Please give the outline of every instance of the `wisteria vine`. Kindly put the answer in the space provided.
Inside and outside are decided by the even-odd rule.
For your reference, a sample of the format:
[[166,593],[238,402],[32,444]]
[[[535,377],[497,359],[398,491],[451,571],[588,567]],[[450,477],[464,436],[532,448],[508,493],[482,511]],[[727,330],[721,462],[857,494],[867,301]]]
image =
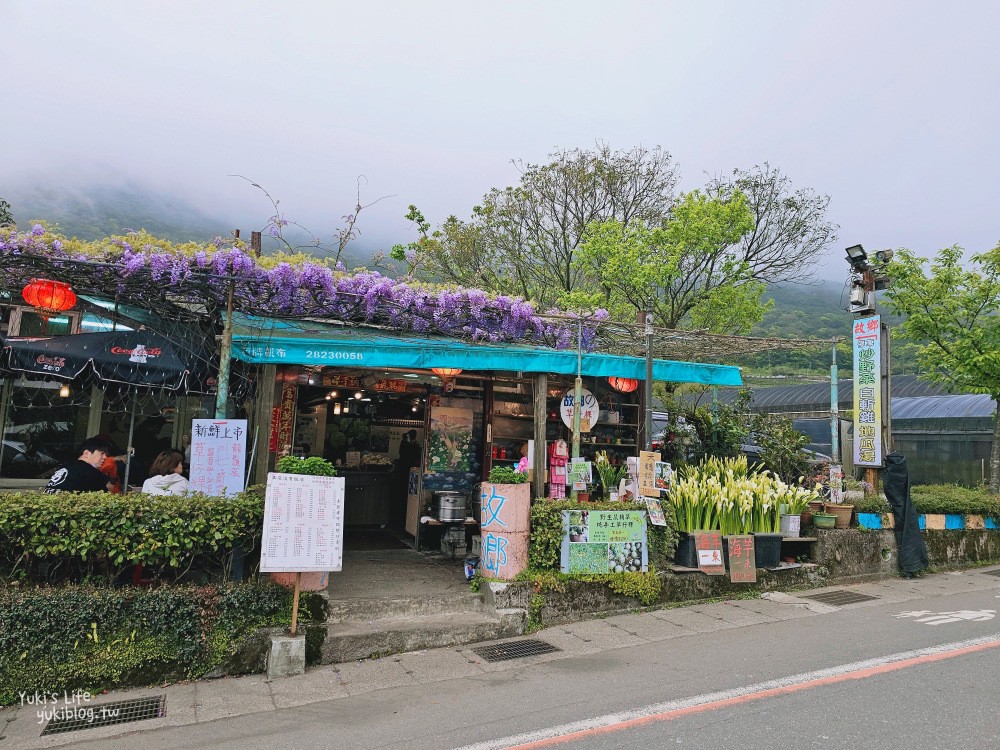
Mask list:
[[[238,246],[227,246],[219,239],[190,253],[166,250],[150,243],[132,246],[137,234],[109,238],[96,256],[68,250],[68,243],[36,223],[29,231],[0,230],[0,258],[33,262],[29,263],[4,263],[2,279],[6,287],[26,282],[25,271],[48,267],[53,276],[75,284],[86,263],[103,262],[112,273],[90,276],[91,283],[98,277],[105,288],[92,291],[117,296],[144,297],[147,308],[156,295],[152,292],[192,295],[217,308],[224,307],[231,286],[234,293],[234,309],[249,314],[285,317],[314,317],[383,326],[402,331],[443,334],[484,342],[521,342],[541,344],[563,349],[576,346],[577,327],[568,314],[554,309],[540,316],[530,302],[518,297],[490,295],[480,290],[433,287],[390,278],[372,270],[350,274],[341,266],[334,268],[313,261],[294,265],[284,262],[268,269]],[[609,317],[603,309],[583,322],[583,347],[589,352],[597,342],[595,324]]]

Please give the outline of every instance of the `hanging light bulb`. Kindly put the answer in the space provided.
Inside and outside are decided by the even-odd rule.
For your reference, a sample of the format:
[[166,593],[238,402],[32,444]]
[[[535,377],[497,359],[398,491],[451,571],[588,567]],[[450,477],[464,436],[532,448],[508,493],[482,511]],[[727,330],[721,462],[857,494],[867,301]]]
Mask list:
[[362,391],[356,391],[354,395],[354,399],[356,400],[360,400],[364,397],[362,396],[364,395]]
[[326,400],[332,400],[332,396],[329,394],[328,393],[325,397]]
[[71,394],[71,390],[69,384],[63,384],[59,390],[59,396],[62,398],[68,398]]
[[412,412],[416,412],[418,411],[418,407],[417,406],[413,406],[411,409]]
[[337,398],[339,394],[337,390],[332,390],[329,394],[331,398]]

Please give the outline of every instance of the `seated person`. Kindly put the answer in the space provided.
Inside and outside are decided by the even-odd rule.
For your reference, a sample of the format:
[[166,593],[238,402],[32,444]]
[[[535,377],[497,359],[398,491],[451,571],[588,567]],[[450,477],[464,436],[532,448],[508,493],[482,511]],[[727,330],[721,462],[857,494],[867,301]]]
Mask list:
[[153,462],[150,468],[150,477],[142,484],[142,492],[153,495],[183,495],[190,490],[189,481],[182,475],[183,469],[183,456],[179,451],[162,451]]
[[100,469],[112,448],[107,442],[95,437],[83,441],[78,459],[57,470],[52,476],[44,490],[46,494],[54,494],[58,492],[78,492],[111,491],[114,485]]

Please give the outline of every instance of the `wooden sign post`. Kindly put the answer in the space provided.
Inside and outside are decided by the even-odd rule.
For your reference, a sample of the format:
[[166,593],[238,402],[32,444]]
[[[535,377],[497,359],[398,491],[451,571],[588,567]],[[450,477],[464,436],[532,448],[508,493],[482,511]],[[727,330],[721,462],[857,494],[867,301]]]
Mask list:
[[297,624],[299,604],[301,588],[301,572],[296,572],[293,595],[293,599],[290,634],[294,637],[297,633]]

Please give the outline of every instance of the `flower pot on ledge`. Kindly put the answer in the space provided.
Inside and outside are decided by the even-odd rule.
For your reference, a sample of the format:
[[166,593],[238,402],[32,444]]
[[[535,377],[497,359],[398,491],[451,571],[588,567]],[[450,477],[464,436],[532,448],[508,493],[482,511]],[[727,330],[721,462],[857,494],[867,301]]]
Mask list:
[[834,527],[840,529],[845,529],[849,528],[852,520],[854,508],[853,504],[835,503],[827,503],[825,506],[826,513],[836,515],[837,519]]

